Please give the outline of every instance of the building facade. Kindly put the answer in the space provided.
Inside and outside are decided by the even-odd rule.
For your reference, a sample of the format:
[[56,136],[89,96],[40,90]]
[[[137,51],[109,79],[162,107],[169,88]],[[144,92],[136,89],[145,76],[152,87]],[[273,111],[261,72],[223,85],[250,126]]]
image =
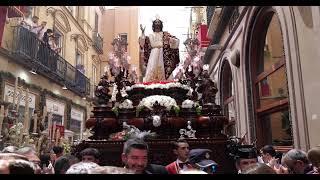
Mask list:
[[[1,51],[0,55],[1,87],[1,99],[4,101],[12,101],[11,93],[15,86],[15,79],[18,78],[18,86],[24,89],[29,88],[32,99],[32,107],[31,111],[36,110],[42,115],[51,112],[54,122],[65,127],[65,134],[72,140],[80,139],[82,130],[84,132],[84,122],[90,115],[92,108],[92,102],[94,86],[98,83],[98,78],[100,74],[100,69],[101,57],[103,53],[103,41],[100,35],[101,30],[100,23],[104,9],[103,7],[95,6],[2,6],[1,13],[5,15],[1,19]],[[36,16],[40,19],[38,23],[46,22],[45,29],[52,29],[55,37],[55,44],[62,50],[55,52],[45,45],[43,39],[38,38],[31,32],[21,26],[20,23],[31,12],[31,17]]]
[[207,12],[208,38],[212,39],[204,57],[204,62],[210,64],[211,75],[215,80],[219,89],[217,96],[217,103],[221,105],[225,114],[229,119],[229,125],[225,130],[229,135],[246,136],[249,143],[257,142],[258,147],[268,144],[273,144],[279,149],[299,148],[306,150],[320,144],[319,133],[320,124],[319,113],[319,98],[316,94],[320,89],[317,77],[320,62],[316,59],[320,57],[318,45],[320,40],[320,11],[319,7],[305,6],[274,6],[270,7],[242,6],[207,6]]
[[102,19],[102,30],[104,42],[104,57],[101,65],[104,70],[102,73],[107,70],[109,70],[108,61],[108,54],[113,51],[113,47],[111,44],[116,37],[119,36],[124,39],[126,39],[128,44],[127,49],[128,54],[132,58],[130,64],[136,67],[137,69],[138,76],[140,76],[139,65],[139,44],[138,40],[139,36],[139,7],[131,6],[120,6],[110,9],[106,9]]

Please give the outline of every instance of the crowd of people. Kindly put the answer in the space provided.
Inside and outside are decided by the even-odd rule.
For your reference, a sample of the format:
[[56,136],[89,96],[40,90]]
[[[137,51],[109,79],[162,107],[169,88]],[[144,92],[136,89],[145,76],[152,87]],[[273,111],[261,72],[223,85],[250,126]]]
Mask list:
[[[35,150],[31,147],[24,147],[19,149],[13,146],[5,147],[0,154],[0,174],[215,174],[223,164],[216,163],[211,157],[212,150],[206,149],[189,149],[189,143],[185,140],[179,140],[172,143],[172,152],[176,155],[177,159],[173,162],[165,166],[154,164],[148,159],[149,153],[149,149],[148,145],[144,140],[137,138],[127,140],[124,144],[121,157],[124,167],[106,166],[100,166],[101,154],[96,148],[87,148],[80,152],[79,158],[70,154],[65,154],[63,147],[58,146],[54,146],[50,153],[44,154],[38,156]],[[239,174],[319,174],[320,160],[320,146],[316,146],[307,152],[297,149],[292,149],[284,154],[276,151],[272,145],[266,145],[258,152],[254,146],[250,145],[239,145],[234,156],[235,166]]]

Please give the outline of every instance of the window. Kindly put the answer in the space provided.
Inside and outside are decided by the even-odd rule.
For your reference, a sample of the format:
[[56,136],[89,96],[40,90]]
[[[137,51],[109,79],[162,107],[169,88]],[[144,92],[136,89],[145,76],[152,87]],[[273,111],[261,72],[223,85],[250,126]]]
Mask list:
[[222,67],[222,73],[221,80],[222,84],[221,84],[223,108],[224,115],[229,119],[229,122],[225,129],[225,133],[230,136],[235,136],[236,134],[236,129],[235,114],[234,99],[234,95],[232,79],[232,75],[231,68],[228,61],[226,60],[224,60]]
[[[257,143],[261,146],[267,144],[271,144],[277,146],[291,146],[293,143],[291,122],[289,110],[289,106],[288,90],[285,59],[284,48],[279,20],[276,14],[272,11],[266,11],[265,16],[267,17],[262,17],[256,27],[253,31],[251,49],[255,49],[255,52],[251,52],[252,67],[253,71],[251,73],[253,83],[254,108],[256,120],[256,125]],[[265,28],[264,32],[262,28]]]

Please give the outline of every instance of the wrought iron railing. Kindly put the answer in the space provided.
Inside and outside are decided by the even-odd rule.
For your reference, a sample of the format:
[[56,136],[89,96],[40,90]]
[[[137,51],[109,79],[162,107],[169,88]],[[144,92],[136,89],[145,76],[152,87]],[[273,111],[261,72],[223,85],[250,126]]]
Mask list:
[[83,74],[57,53],[51,49],[49,45],[38,39],[35,34],[31,32],[27,29],[21,26],[14,27],[12,51],[18,61],[31,69],[31,68],[35,69],[39,73],[62,85],[66,85],[67,88],[72,91],[81,96],[88,95],[90,94],[90,80]]
[[98,32],[93,32],[93,45],[96,50],[99,54],[103,54],[103,39]]

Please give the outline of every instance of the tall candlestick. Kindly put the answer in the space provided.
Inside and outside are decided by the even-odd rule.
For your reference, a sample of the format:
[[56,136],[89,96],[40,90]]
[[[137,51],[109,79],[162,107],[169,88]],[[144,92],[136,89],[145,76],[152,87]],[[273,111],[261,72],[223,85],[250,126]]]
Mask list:
[[16,112],[20,111],[19,110],[19,108],[22,96],[22,87],[20,87],[19,90],[19,92],[17,96],[18,96],[17,107],[16,108]]
[[52,124],[52,115],[50,112],[48,115],[48,136],[50,141],[51,139],[51,130],[52,126],[51,128]]
[[5,95],[4,102],[8,102],[8,95]]
[[58,146],[60,137],[60,131],[58,128],[55,136],[55,145]]
[[13,109],[15,106],[15,102],[17,94],[18,82],[18,78],[16,78],[15,83],[14,91],[13,98]]
[[47,108],[45,105],[43,108],[43,115],[41,123],[44,125],[44,122],[47,115]]
[[1,138],[2,124],[3,124],[4,116],[4,105],[1,105],[0,112],[0,138]]
[[35,113],[34,116],[34,122],[33,129],[33,133],[37,133],[37,113]]
[[24,119],[25,127],[24,125],[25,129],[25,132],[28,133],[29,133],[30,126],[29,109],[29,90],[27,87],[26,91],[25,102],[25,106]]
[[56,121],[54,121],[53,124],[52,136],[51,136],[54,141],[55,136],[56,126]]

